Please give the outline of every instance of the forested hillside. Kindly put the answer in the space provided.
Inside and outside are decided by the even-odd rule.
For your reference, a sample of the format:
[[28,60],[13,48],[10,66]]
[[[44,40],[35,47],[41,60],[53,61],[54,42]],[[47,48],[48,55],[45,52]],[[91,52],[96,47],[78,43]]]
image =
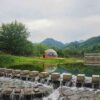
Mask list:
[[83,52],[100,52],[100,36],[96,36],[98,37],[93,37],[85,41],[80,43],[81,42],[76,41],[71,43],[64,48],[71,49]]
[[[100,36],[96,36],[98,37],[93,37],[85,41],[77,41],[69,43],[70,44],[66,43],[64,46],[63,44],[61,49],[61,45],[59,49],[59,45],[58,47],[56,43],[55,45],[55,42],[51,41],[49,41],[49,45],[48,48],[50,48],[50,46],[58,52],[59,56],[66,57],[74,56],[75,57],[83,57],[84,55],[84,53],[88,53],[89,52],[93,53],[96,52],[96,53],[100,52]],[[46,39],[46,42],[44,39],[43,45],[46,44],[48,44],[47,40],[49,39]],[[50,45],[51,43],[52,45],[53,46]],[[56,45],[56,47],[54,46]]]

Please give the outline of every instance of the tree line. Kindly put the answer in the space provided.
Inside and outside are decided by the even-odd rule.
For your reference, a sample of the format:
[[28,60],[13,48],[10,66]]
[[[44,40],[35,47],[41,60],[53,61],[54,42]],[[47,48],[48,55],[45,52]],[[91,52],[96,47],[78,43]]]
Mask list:
[[99,52],[100,50],[100,44],[97,44],[93,46],[89,46],[80,48],[78,46],[76,49],[76,46],[73,46],[73,48],[62,48],[60,49],[56,47],[49,47],[45,45],[41,44],[32,43],[32,42],[28,40],[28,38],[30,34],[30,33],[24,24],[20,23],[16,21],[13,22],[5,24],[3,23],[0,28],[0,51],[2,51],[9,54],[15,55],[30,56],[42,56],[45,50],[50,48],[55,49],[60,57],[82,57],[84,54],[84,52]]

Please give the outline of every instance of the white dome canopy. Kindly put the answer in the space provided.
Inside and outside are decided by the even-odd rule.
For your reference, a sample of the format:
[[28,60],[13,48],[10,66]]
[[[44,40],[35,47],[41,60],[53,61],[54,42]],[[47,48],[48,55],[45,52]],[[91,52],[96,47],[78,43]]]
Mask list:
[[47,56],[56,57],[58,56],[56,51],[52,49],[47,49],[49,50],[45,50],[45,53]]

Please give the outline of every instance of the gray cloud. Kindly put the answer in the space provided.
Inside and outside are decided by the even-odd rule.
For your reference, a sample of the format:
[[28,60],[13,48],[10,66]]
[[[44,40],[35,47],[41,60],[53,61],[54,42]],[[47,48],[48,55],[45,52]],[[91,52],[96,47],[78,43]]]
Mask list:
[[51,37],[62,41],[63,42],[68,42],[76,40],[85,39],[89,38],[90,37],[100,35],[100,27],[99,29],[100,23],[100,0],[0,0],[0,23],[6,22],[10,22],[15,20],[15,19],[24,23],[28,28],[31,34],[30,38],[28,39],[34,42],[38,42],[48,37]]

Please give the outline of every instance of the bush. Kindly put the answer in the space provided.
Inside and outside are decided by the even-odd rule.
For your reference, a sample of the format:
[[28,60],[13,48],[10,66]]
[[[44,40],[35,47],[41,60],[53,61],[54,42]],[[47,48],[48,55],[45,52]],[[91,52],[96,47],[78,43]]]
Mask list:
[[7,66],[7,68],[17,69],[24,70],[34,70],[43,71],[43,65],[41,64],[24,64],[20,65],[15,65]]
[[12,56],[8,55],[0,55],[0,65],[1,67],[5,67],[5,66],[13,64],[15,62]]

